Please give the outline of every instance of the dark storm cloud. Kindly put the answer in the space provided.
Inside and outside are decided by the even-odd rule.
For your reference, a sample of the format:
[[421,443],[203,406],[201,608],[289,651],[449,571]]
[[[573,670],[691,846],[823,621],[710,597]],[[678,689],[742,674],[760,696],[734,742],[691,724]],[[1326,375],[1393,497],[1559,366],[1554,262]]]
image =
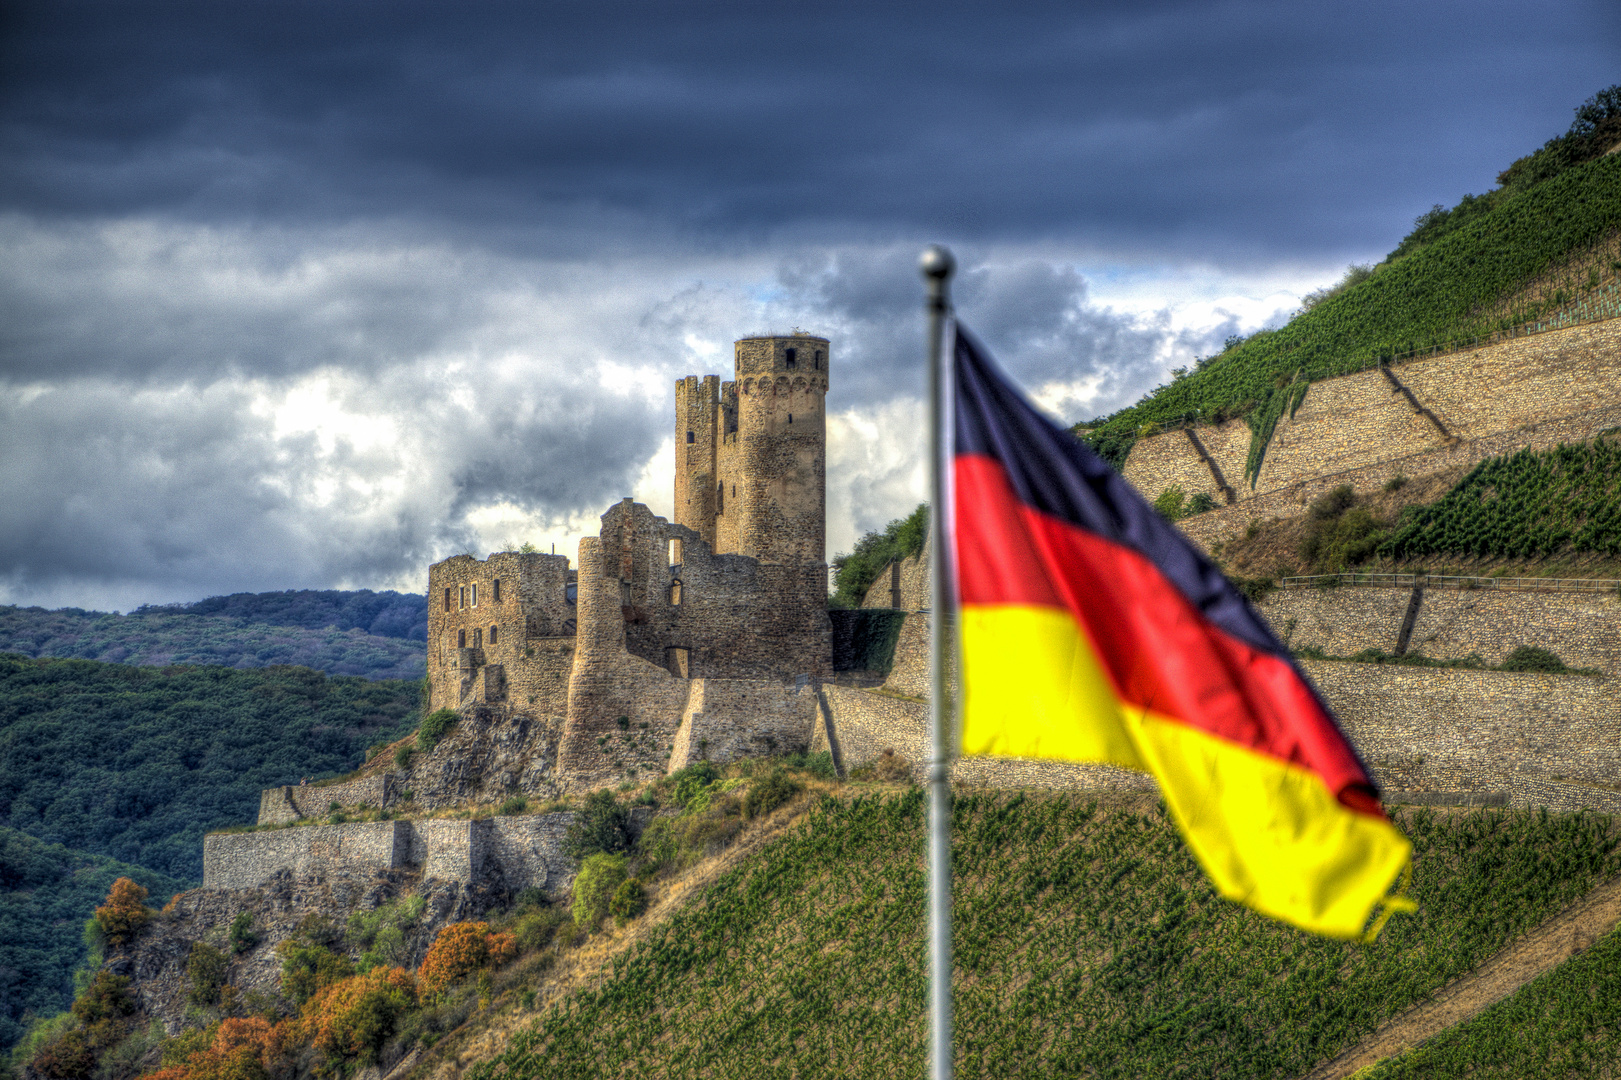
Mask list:
[[371,4],[49,3],[12,5],[0,63],[0,198],[14,209],[42,215],[174,214],[205,220],[305,221],[368,218],[448,225],[526,249],[668,242],[728,245],[790,234],[1064,240],[1246,257],[1263,248],[1317,252],[1364,240],[1372,223],[1391,239],[1439,193],[1485,189],[1498,169],[1564,127],[1574,103],[1612,80],[1621,14],[1607,1],[1308,5],[1291,2],[932,4]]

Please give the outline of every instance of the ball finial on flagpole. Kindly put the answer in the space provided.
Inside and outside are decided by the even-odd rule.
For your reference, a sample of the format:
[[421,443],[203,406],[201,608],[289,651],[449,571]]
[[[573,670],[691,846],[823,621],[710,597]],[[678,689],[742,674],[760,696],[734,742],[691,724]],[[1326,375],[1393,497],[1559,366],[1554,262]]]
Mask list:
[[955,269],[955,260],[950,250],[942,245],[934,244],[925,249],[919,260],[919,267],[925,277],[936,279],[943,279],[951,276]]

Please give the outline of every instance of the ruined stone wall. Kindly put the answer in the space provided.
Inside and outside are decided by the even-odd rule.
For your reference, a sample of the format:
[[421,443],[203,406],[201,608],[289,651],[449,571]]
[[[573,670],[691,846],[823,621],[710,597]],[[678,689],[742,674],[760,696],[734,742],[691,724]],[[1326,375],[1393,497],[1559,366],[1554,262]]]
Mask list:
[[[1621,676],[1621,595],[1614,593],[1565,593],[1451,589],[1424,588],[1406,651],[1443,661],[1477,655],[1488,664],[1501,663],[1516,647],[1536,646],[1552,650],[1569,666],[1594,669]],[[1394,653],[1413,591],[1409,588],[1344,588],[1328,589],[1285,589],[1269,594],[1255,606],[1291,649],[1314,648],[1333,656],[1349,656],[1370,647]]]
[[411,845],[411,825],[400,821],[384,822],[298,827],[262,832],[206,835],[204,842],[204,887],[214,889],[246,889],[258,886],[283,869],[300,876],[318,875],[341,868],[350,871],[390,870],[406,865]]
[[891,693],[914,697],[925,698],[931,693],[931,676],[930,615],[926,612],[914,612],[907,615],[896,642],[893,661],[884,688]]
[[930,556],[927,539],[924,549],[917,555],[895,560],[888,564],[869,587],[862,600],[861,608],[891,608],[910,612],[928,609],[930,603],[928,566]]
[[711,547],[715,546],[716,487],[719,474],[717,462],[722,434],[720,419],[720,379],[718,375],[689,376],[676,381],[675,479],[674,520],[699,534]]
[[565,893],[576,867],[565,851],[564,843],[572,812],[477,819],[436,819],[298,827],[260,832],[207,835],[204,842],[204,889],[256,889],[284,871],[303,879],[399,870],[420,872],[424,879],[500,888],[512,893],[531,887],[543,888],[553,896]]
[[667,770],[674,772],[700,759],[723,763],[747,757],[764,757],[807,750],[817,718],[816,686],[807,678],[790,685],[775,682],[693,678],[689,697],[674,739]]
[[364,805],[381,810],[388,805],[392,796],[391,778],[386,774],[373,774],[338,783],[311,785],[286,785],[262,790],[257,825],[290,823],[300,818],[326,815],[334,803],[347,810]]
[[[525,670],[537,643],[565,641],[573,637],[574,607],[566,595],[573,576],[566,556],[501,551],[482,561],[465,554],[433,565],[429,571],[429,610],[427,670],[431,688],[430,708],[457,708],[470,696],[487,703],[501,701],[505,689],[520,681],[528,688],[540,674]],[[480,669],[486,665],[500,669],[481,680]]]

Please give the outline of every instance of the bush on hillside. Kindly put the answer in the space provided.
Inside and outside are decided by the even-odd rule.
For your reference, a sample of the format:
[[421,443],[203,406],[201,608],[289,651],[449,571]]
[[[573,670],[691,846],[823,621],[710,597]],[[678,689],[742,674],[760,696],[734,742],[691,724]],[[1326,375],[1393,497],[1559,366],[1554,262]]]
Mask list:
[[451,923],[440,930],[418,970],[421,992],[425,998],[439,997],[474,973],[503,965],[515,957],[518,945],[510,933],[492,931],[487,922]]
[[803,789],[802,785],[793,780],[782,767],[772,768],[763,778],[758,779],[751,784],[743,801],[743,813],[745,818],[756,818],[769,813],[790,800]]
[[1314,500],[1309,506],[1305,534],[1301,543],[1300,554],[1310,570],[1322,573],[1335,572],[1360,563],[1373,556],[1389,533],[1368,508],[1355,506],[1356,496],[1350,485],[1340,485]]
[[121,877],[114,882],[105,904],[95,909],[95,917],[109,946],[116,949],[128,944],[139,931],[152,917],[153,913],[144,903],[149,891],[127,877]]
[[229,961],[226,954],[199,940],[193,943],[187,960],[187,976],[189,984],[188,998],[192,1004],[201,1008],[210,1008],[219,1005],[221,991],[225,984]]
[[302,1005],[323,989],[354,974],[354,966],[347,956],[337,952],[325,942],[311,939],[303,935],[296,935],[277,943],[276,950],[281,959],[281,992],[296,1004]]
[[302,1007],[298,1031],[321,1056],[324,1067],[320,1071],[327,1076],[352,1074],[353,1070],[375,1063],[384,1044],[394,1035],[402,1020],[416,1006],[418,980],[408,971],[392,966],[352,976],[323,988]]
[[452,708],[443,708],[433,712],[423,719],[417,733],[417,747],[424,753],[430,753],[437,744],[459,719],[459,714]]
[[614,919],[616,925],[621,927],[644,912],[646,907],[646,894],[641,884],[633,879],[627,879],[619,884],[610,898],[608,911]]
[[1184,509],[1185,493],[1181,487],[1173,485],[1163,491],[1153,502],[1154,509],[1168,520],[1175,521],[1184,516]]
[[615,853],[627,850],[631,845],[629,808],[621,804],[609,789],[599,789],[588,794],[565,835],[565,850],[573,858],[584,859],[598,853]]
[[626,860],[621,854],[597,853],[585,859],[574,882],[571,910],[576,924],[585,929],[593,928],[609,911],[611,899],[620,885],[628,879]]
[[1535,646],[1519,646],[1512,651],[1499,666],[1499,670],[1510,672],[1566,673],[1571,670],[1558,656],[1549,650]]

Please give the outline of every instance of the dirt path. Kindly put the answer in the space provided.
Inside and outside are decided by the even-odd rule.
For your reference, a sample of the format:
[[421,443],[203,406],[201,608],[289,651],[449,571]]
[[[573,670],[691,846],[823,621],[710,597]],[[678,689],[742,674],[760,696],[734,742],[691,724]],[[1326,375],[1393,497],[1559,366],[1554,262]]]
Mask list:
[[1306,1075],[1302,1080],[1344,1080],[1365,1068],[1398,1055],[1471,1018],[1593,944],[1621,922],[1621,877],[1598,887],[1562,913],[1550,919],[1469,974],[1447,986],[1433,998],[1390,1020],[1360,1043]]

